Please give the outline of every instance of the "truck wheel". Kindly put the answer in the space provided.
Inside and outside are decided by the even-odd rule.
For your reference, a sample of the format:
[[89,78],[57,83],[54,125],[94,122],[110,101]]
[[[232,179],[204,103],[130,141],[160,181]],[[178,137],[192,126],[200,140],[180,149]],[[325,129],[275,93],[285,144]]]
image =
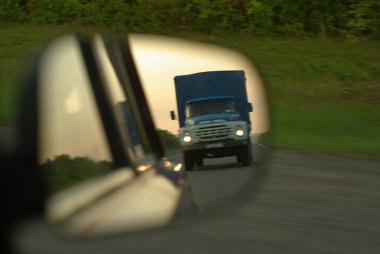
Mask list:
[[192,171],[194,166],[194,161],[193,159],[190,151],[183,151],[183,159],[186,171]]
[[245,145],[243,146],[242,146],[237,156],[237,160],[239,164],[240,163],[244,166],[248,166],[250,164],[252,156],[251,157],[251,152],[250,145]]
[[198,160],[197,158],[196,164],[198,167],[202,167],[203,165],[203,158],[199,158]]
[[252,147],[251,143],[250,142],[248,145],[248,165],[249,165],[251,164],[253,160]]
[[241,153],[239,149],[236,156],[237,162],[238,163],[240,164],[242,161]]

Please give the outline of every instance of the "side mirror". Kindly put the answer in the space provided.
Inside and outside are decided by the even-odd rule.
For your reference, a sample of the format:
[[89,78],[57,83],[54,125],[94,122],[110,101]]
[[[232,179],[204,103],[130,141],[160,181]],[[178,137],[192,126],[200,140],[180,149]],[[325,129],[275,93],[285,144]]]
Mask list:
[[170,111],[170,115],[172,120],[175,120],[176,119],[176,115],[174,111]]
[[[69,35],[59,38],[44,48],[34,62],[25,82],[20,122],[19,148],[15,158],[27,158],[19,170],[35,174],[40,181],[34,186],[40,186],[42,214],[48,223],[58,226],[67,232],[78,235],[106,234],[113,232],[146,229],[166,225],[179,213],[184,203],[191,203],[195,212],[210,211],[235,199],[242,190],[250,194],[257,193],[266,175],[264,164],[269,149],[262,142],[263,138],[269,131],[269,118],[265,90],[259,74],[249,60],[239,53],[218,46],[167,37],[133,34],[122,38],[105,37],[98,35],[83,36]],[[190,161],[183,145],[179,145],[183,140],[172,133],[182,133],[177,122],[167,120],[167,112],[177,105],[173,77],[180,75],[221,70],[233,70],[245,75],[245,96],[255,107],[255,113],[249,105],[247,115],[249,125],[242,121],[236,110],[225,111],[224,117],[190,119],[193,127],[206,127],[200,138],[195,130],[192,142],[197,138],[201,139],[208,135],[220,139],[215,142],[202,141],[199,147],[208,148],[203,151],[194,149]],[[220,133],[207,128],[227,124],[234,124],[223,130],[240,138],[239,142],[229,140],[225,142]],[[162,142],[171,142],[171,151],[164,151]],[[207,91],[208,82],[197,84],[198,88]],[[184,171],[189,162],[195,166],[193,172]],[[156,129],[165,130],[161,139]],[[234,100],[231,96],[222,95],[223,99]],[[171,119],[177,119],[175,112],[171,111]],[[24,193],[35,191],[26,187]],[[244,144],[240,147],[232,146],[237,143]]]
[[252,103],[248,103],[248,108],[249,112],[253,112],[253,108]]

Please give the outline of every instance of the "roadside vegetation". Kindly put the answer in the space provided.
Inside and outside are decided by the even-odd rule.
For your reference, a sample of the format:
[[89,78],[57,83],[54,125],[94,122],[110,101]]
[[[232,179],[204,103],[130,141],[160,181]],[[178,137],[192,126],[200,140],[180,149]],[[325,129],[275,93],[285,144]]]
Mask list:
[[[245,54],[254,62],[267,86],[272,110],[272,130],[274,146],[282,148],[329,152],[329,153],[380,156],[380,40],[380,3],[376,1],[311,1],[307,5],[294,0],[256,1],[220,1],[217,6],[209,1],[186,0],[180,1],[133,1],[73,0],[67,1],[43,0],[9,1],[0,2],[0,123],[14,123],[17,110],[15,99],[20,89],[17,85],[22,75],[20,70],[35,48],[59,34],[70,31],[104,30],[122,34],[129,32],[145,32],[172,35],[215,43],[235,49]],[[167,133],[160,131],[161,137],[167,138]],[[167,146],[177,145],[170,141]]]
[[176,149],[180,148],[180,144],[177,136],[167,130],[163,130],[159,129],[157,130],[162,143],[165,149]]
[[67,154],[61,154],[47,161],[43,164],[41,166],[42,171],[45,175],[47,180],[48,185],[47,187],[50,194],[58,192],[79,183],[91,178],[95,178],[106,174],[113,170],[112,163],[107,161],[95,161],[89,158],[85,157],[72,157]]

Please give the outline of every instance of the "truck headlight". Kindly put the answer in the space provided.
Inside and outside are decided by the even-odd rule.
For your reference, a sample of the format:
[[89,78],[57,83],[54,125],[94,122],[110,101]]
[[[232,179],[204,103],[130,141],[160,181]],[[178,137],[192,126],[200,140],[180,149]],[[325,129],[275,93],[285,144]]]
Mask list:
[[184,135],[183,139],[185,143],[189,143],[191,140],[192,139],[189,131],[186,131],[184,134]]
[[240,125],[238,125],[236,126],[236,130],[235,134],[240,137],[244,135],[244,131],[242,129]]

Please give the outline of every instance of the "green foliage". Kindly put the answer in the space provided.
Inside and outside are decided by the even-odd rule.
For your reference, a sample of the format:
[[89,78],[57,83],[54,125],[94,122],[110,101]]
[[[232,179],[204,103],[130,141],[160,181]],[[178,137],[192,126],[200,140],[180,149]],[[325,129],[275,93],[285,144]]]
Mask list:
[[238,1],[224,0],[216,2],[210,0],[206,1],[202,0],[192,0],[187,2],[187,8],[185,14],[186,15],[192,16],[193,21],[193,25],[197,30],[207,32],[216,33],[225,32],[248,31],[254,34],[267,34],[271,32],[272,26],[272,15],[273,13],[270,7],[257,0],[245,1]]
[[88,179],[99,176],[103,175],[111,170],[111,163],[106,161],[97,161],[97,162],[85,157],[72,157],[66,154],[61,154],[63,155],[56,156],[53,160],[49,160],[41,166],[43,171],[46,176],[47,182],[50,189],[50,193],[54,193],[67,188]]
[[304,1],[292,0],[186,0],[127,0],[25,0],[21,1],[11,0],[2,0],[0,4],[0,22],[9,23],[22,23],[31,22],[39,24],[72,24],[90,26],[104,27],[112,30],[125,31],[172,33],[187,31],[195,31],[215,34],[237,32],[243,32],[255,35],[319,36],[325,39],[331,37],[342,36],[351,40],[361,37],[380,38],[380,2],[376,0],[308,0]]
[[63,1],[59,0],[29,0],[27,8],[27,14],[32,22],[40,23],[59,24],[66,24],[74,22],[81,16],[81,2],[78,0],[67,0]]
[[13,22],[20,22],[24,21],[25,17],[25,13],[22,7],[18,1],[10,0],[4,0],[0,1],[0,22],[12,23]]
[[364,1],[350,1],[348,12],[350,18],[347,23],[347,26],[350,34],[356,36],[372,34],[379,35],[380,25],[380,2],[377,0],[366,0]]
[[179,141],[177,136],[176,136],[167,130],[163,130],[159,129],[157,130],[162,143],[165,149],[175,149],[180,147]]
[[154,32],[167,33],[175,28],[179,29],[183,28],[184,21],[186,20],[186,15],[183,15],[185,6],[184,7],[183,1],[161,0],[137,0],[131,2],[132,13],[129,17],[130,24],[127,27],[135,31],[147,31]]
[[247,25],[246,29],[250,32],[254,34],[260,35],[262,34],[266,35],[267,34],[271,34],[274,29],[273,20],[272,18],[274,14],[273,10],[270,6],[266,5],[259,1],[255,0],[252,0],[247,3],[246,10]]
[[82,5],[82,14],[81,18],[83,23],[92,25],[110,27],[115,27],[120,28],[125,27],[128,23],[133,12],[131,10],[130,6],[122,0],[95,0],[93,1],[86,1],[86,3]]

